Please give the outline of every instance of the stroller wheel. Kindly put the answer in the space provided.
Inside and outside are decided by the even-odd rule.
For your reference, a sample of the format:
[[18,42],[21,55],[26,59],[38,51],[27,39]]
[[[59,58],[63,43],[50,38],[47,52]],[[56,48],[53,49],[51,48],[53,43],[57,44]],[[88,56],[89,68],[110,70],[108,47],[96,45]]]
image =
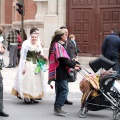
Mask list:
[[81,108],[78,114],[80,118],[85,118],[87,114],[88,110],[88,108],[86,107],[82,107],[84,108]]
[[120,120],[120,114],[118,110],[119,109],[114,109],[113,112],[113,119],[116,120]]
[[120,113],[116,114],[117,115],[113,114],[113,119],[116,120],[120,120]]

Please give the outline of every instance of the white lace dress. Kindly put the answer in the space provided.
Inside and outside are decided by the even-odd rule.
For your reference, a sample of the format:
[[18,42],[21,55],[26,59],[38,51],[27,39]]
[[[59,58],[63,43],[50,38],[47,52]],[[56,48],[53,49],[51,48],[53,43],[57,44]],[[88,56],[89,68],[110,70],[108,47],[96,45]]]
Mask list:
[[[45,88],[44,73],[43,71],[38,72],[40,73],[35,74],[35,70],[37,66],[37,63],[35,63],[35,64],[31,61],[26,60],[27,54],[29,49],[29,51],[36,51],[39,52],[40,50],[43,55],[42,47],[39,46],[37,47],[32,46],[28,40],[24,43],[23,43],[21,51],[21,57],[19,66],[17,74],[15,80],[12,90],[12,95],[19,96],[21,96],[23,98],[42,98],[44,95],[46,89]],[[26,71],[24,75],[22,73],[23,69],[24,70]]]

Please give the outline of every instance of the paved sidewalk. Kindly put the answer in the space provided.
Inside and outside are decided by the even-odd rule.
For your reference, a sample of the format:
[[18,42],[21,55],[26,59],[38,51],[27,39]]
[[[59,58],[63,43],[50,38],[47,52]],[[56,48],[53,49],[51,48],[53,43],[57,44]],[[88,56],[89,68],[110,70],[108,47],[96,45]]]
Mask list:
[[[3,76],[4,92],[4,93],[9,94],[11,93],[12,88],[14,81],[17,71],[18,67],[14,68],[3,68],[2,72],[1,70]],[[69,100],[74,99],[72,100],[80,99],[81,95],[82,95],[80,90],[79,88],[79,84],[83,77],[82,75],[78,73],[77,75],[77,79],[76,82],[70,83],[69,84],[69,92],[68,97],[71,99]],[[55,93],[54,91],[56,90],[49,88],[51,87],[47,84],[48,80],[48,70],[45,74],[46,88],[46,94],[44,99],[51,99],[52,101],[53,97],[54,99]],[[5,66],[7,66],[9,62],[9,58],[8,55],[9,57],[8,53],[9,55],[8,51],[6,51],[3,57],[4,57]],[[90,67],[85,68],[92,73],[93,73],[93,72]],[[54,86],[54,82],[52,82],[53,87]],[[119,80],[118,82],[120,82]]]
[[[9,93],[10,94],[14,81],[17,71],[18,67],[14,68],[3,68],[2,72],[1,70],[3,77],[4,89],[4,93]],[[73,83],[69,83],[69,88],[70,92],[80,92],[79,87],[79,83],[82,78],[82,77],[78,72],[77,81]],[[48,70],[45,74],[45,78],[46,84],[47,92],[54,92],[54,90],[50,88],[51,87],[47,84],[48,76]],[[9,63],[9,53],[10,52],[6,51],[3,57],[4,59],[5,66],[7,66]],[[54,82],[52,83],[53,85],[54,87]]]

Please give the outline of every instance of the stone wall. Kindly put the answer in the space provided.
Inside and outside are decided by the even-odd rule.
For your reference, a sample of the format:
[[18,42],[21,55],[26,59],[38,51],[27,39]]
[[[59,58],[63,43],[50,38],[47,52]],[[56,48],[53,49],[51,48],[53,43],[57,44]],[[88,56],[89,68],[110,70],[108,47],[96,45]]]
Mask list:
[[[44,46],[44,48],[47,52],[51,41],[52,34],[53,35],[55,30],[58,29],[59,29],[60,26],[66,26],[66,0],[24,0],[25,6],[24,26],[25,31],[26,31],[28,38],[29,36],[29,32],[32,27],[37,27],[40,31],[41,40]],[[5,11],[7,15],[7,10],[10,15],[6,16],[5,14],[5,19],[3,24],[2,22],[2,26],[6,27],[5,28],[5,33],[7,34],[10,27],[13,26],[18,29],[21,28],[21,17],[16,10],[16,4],[17,0],[5,0]],[[10,4],[8,3],[11,1],[12,1]],[[7,7],[8,6],[10,7]],[[9,17],[11,18],[8,18]]]

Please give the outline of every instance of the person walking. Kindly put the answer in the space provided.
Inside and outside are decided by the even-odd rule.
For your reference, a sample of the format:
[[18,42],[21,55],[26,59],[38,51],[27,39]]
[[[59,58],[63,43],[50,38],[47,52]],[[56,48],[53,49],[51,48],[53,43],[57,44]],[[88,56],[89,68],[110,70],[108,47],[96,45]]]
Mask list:
[[[27,36],[25,30],[23,28],[23,40],[21,41],[23,41],[27,40]],[[20,35],[22,39],[22,28],[20,28]]]
[[56,115],[63,116],[67,116],[68,113],[62,110],[62,105],[63,107],[67,98],[68,92],[69,91],[68,88],[68,78],[69,80],[68,72],[70,68],[74,68],[74,69],[78,70],[80,66],[78,64],[78,67],[75,63],[71,61],[64,47],[65,43],[67,39],[66,31],[63,29],[58,29],[60,30],[56,30],[53,37],[52,38],[52,39],[49,50],[49,79],[48,84],[52,85],[50,84],[52,83],[50,82],[55,81],[55,90],[56,96],[54,104],[54,114]]
[[[34,33],[38,36],[38,42],[41,52],[42,55],[44,55],[44,52],[42,47],[43,47],[42,43],[40,39],[40,32],[38,28],[34,27],[32,28],[31,28],[30,32],[30,36],[33,32]],[[40,72],[42,73],[41,76],[43,78],[40,78],[44,80],[44,76],[45,76],[43,71]],[[42,98],[38,98],[35,100],[42,100]]]
[[[67,53],[69,55],[70,59],[72,55],[71,54],[70,48],[68,46],[68,30],[65,26],[61,26],[60,29],[64,29],[67,37],[66,40],[64,47],[66,49]],[[70,101],[69,102],[68,97],[65,101],[65,104],[70,105],[72,105],[74,103]],[[72,60],[73,59],[71,59],[71,60]]]
[[17,64],[19,64],[20,58],[20,54],[22,43],[22,39],[20,35],[20,31],[18,30],[16,30],[17,34],[18,47],[17,52]]
[[18,43],[17,38],[17,33],[15,29],[13,27],[9,32],[9,34],[7,40],[9,44],[9,65],[5,68],[9,68],[16,67],[17,61],[17,47]]
[[[6,113],[3,110],[4,107],[3,107],[3,83],[2,80],[3,80],[2,74],[1,73],[2,66],[4,66],[2,65],[2,62],[0,63],[0,116],[2,116],[2,117],[8,117],[9,115]],[[2,43],[0,42],[0,59],[2,58],[2,54],[5,52],[5,50]],[[2,29],[2,27],[0,26],[0,34],[2,32],[3,29]],[[2,37],[0,37],[0,41],[3,41],[3,38]],[[0,60],[1,61],[1,60]]]
[[[3,27],[0,26],[0,42],[2,45],[5,50],[4,44],[5,42],[5,37],[3,35]],[[2,53],[0,53],[0,65],[1,63],[3,68],[5,66],[4,61],[2,55]]]
[[102,55],[107,58],[111,60],[112,61],[116,62],[117,63],[113,66],[113,70],[118,71],[119,68],[117,67],[119,66],[118,63],[118,55],[119,57],[118,53],[120,48],[120,39],[118,34],[118,30],[114,28],[113,28],[110,35],[107,35],[104,40],[102,46]]
[[23,98],[25,103],[38,103],[38,101],[36,101],[36,99],[44,97],[45,92],[46,88],[45,87],[45,82],[43,78],[42,80],[42,67],[45,67],[43,66],[41,66],[41,70],[40,68],[39,72],[36,72],[37,67],[41,65],[41,61],[40,63],[37,58],[39,58],[39,56],[42,60],[42,65],[43,65],[43,61],[45,62],[47,61],[45,57],[41,54],[41,49],[40,45],[38,41],[38,36],[34,33],[32,33],[29,39],[24,41],[22,45],[20,61],[17,74],[16,75],[15,81],[13,86],[11,94],[17,96],[21,96],[19,97]]
[[70,34],[69,36],[68,45],[67,43],[67,48],[71,50],[68,51],[72,53],[70,53],[71,56],[69,57],[73,60],[78,61],[78,57],[77,59],[78,55],[77,57],[78,53],[80,53],[80,51],[77,46],[76,43],[75,39],[75,35],[74,34]]
[[38,36],[39,42],[41,45],[42,48],[43,46],[43,45],[40,38],[40,32],[38,28],[34,27],[30,30],[30,35],[32,33],[36,33]]

